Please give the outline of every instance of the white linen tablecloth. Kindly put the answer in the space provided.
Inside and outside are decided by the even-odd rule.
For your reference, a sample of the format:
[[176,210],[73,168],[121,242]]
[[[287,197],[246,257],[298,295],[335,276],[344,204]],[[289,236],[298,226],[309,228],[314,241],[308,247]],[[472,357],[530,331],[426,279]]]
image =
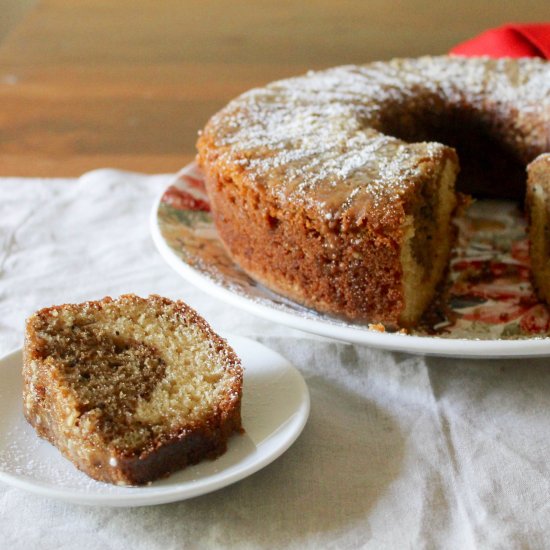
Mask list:
[[253,337],[287,357],[304,375],[312,397],[311,415],[303,434],[279,460],[243,481],[219,491],[184,502],[152,507],[117,509],[77,506],[36,496],[0,483],[0,549],[66,549],[279,548],[548,548],[550,544],[550,360],[541,359],[485,361],[418,357],[328,341],[248,315],[210,297],[179,278],[160,258],[149,237],[148,220],[153,200],[173,176],[147,176],[99,169],[76,180],[0,179],[0,356],[22,345],[24,317],[44,306],[133,292],[144,296],[153,293],[186,300],[217,329]]

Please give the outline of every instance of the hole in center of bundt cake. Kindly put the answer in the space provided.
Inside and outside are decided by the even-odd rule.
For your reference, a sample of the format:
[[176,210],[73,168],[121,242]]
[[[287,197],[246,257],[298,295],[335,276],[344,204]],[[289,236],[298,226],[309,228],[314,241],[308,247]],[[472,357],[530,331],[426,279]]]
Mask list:
[[408,142],[435,141],[456,149],[460,162],[460,169],[455,186],[457,191],[478,197],[523,200],[525,195],[525,159],[519,158],[521,152],[511,150],[510,146],[505,143],[506,130],[495,123],[490,123],[479,113],[468,109],[443,104],[441,98],[427,98],[424,106],[412,112],[402,113],[399,106],[387,111],[381,123],[381,131]]

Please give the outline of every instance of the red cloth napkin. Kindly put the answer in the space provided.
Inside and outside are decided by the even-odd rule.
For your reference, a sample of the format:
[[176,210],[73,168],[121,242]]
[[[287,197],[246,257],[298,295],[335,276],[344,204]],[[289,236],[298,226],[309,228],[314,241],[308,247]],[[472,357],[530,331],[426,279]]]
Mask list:
[[474,38],[459,44],[449,51],[453,54],[467,56],[476,56],[487,55],[491,57],[535,57],[550,58],[550,23],[548,24],[510,24],[486,31]]

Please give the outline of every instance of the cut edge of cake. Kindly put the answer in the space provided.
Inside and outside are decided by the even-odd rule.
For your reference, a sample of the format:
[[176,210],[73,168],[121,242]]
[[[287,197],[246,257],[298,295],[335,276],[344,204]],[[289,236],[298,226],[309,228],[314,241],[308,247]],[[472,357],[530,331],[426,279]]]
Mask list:
[[550,304],[550,154],[542,154],[527,166],[527,197],[526,204],[529,221],[529,233],[532,276],[535,288],[540,298]]
[[438,288],[447,270],[451,250],[455,240],[456,229],[452,222],[459,201],[455,192],[455,182],[459,169],[456,157],[445,158],[439,174],[430,181],[424,182],[413,212],[407,215],[403,224],[404,234],[401,250],[402,280],[404,307],[399,320],[400,326],[411,327],[417,323],[435,296]]

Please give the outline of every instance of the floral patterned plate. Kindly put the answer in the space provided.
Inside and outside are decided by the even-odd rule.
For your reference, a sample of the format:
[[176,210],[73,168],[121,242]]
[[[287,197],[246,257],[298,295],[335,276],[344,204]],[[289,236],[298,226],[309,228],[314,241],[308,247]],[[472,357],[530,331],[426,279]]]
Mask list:
[[163,258],[182,276],[208,293],[237,307],[265,318],[319,335],[380,348],[424,354],[466,357],[509,357],[550,355],[550,310],[536,298],[531,283],[525,219],[518,206],[508,201],[480,200],[473,203],[466,215],[456,222],[459,228],[458,241],[452,256],[446,296],[426,315],[422,326],[408,334],[386,332],[379,327],[353,324],[313,311],[272,292],[254,281],[236,266],[226,253],[218,237],[210,215],[208,198],[205,193],[202,175],[194,163],[183,169],[154,205],[151,221],[151,231],[156,245]]

